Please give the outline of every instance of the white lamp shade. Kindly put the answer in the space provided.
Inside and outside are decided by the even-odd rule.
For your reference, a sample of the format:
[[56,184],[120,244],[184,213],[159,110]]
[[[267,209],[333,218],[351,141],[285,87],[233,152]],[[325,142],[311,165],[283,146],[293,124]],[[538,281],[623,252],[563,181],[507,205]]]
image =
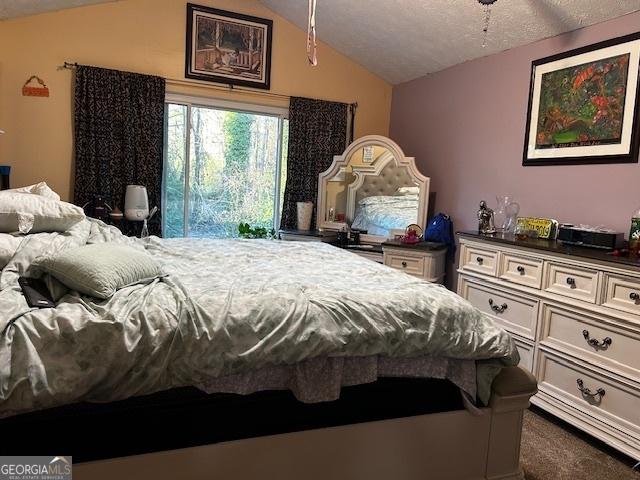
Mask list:
[[126,189],[124,211],[124,215],[126,219],[134,221],[141,221],[147,218],[149,214],[148,196],[146,187],[141,185],[128,185]]

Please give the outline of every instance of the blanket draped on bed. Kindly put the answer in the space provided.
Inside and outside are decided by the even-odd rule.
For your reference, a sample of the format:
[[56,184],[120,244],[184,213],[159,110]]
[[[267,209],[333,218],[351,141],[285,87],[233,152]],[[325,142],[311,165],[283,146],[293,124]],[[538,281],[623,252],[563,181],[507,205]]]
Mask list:
[[[477,369],[477,394],[480,401],[488,401],[491,382],[503,365],[517,365],[519,358],[512,338],[466,301],[441,286],[428,283],[335,247],[318,243],[259,240],[157,239],[138,240],[122,236],[115,228],[87,219],[65,233],[42,233],[24,237],[0,277],[0,417],[82,400],[105,402],[184,385],[196,385],[208,391],[243,391],[241,387],[228,388],[229,379],[269,368],[280,369],[306,365],[297,375],[312,374],[322,360],[379,358],[383,363],[367,364],[368,372],[406,370],[386,361],[433,357],[434,361],[421,370],[426,377],[432,371],[451,379],[472,395],[476,393],[456,372],[470,364]],[[103,301],[68,291],[53,309],[29,309],[17,283],[18,275],[40,275],[30,263],[39,255],[84,244],[110,241],[127,243],[154,256],[168,275],[148,283],[129,286],[117,291],[113,297]],[[352,362],[351,369],[363,366]]]

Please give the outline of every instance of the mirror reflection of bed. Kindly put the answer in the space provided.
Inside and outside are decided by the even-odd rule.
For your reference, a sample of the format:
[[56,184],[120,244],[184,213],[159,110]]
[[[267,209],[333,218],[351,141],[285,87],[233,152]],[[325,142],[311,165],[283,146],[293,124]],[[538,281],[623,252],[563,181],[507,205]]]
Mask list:
[[425,228],[429,194],[429,179],[421,174],[417,169],[413,158],[405,156],[397,145],[385,137],[371,136],[357,140],[349,146],[343,155],[335,157],[332,166],[320,175],[319,189],[318,228],[328,230],[356,230],[362,232],[367,241],[382,242],[399,234],[403,234],[407,226],[415,223]]
[[382,155],[374,160],[377,168],[381,167],[379,173],[370,174],[366,171],[348,187],[355,197],[353,218],[347,214],[347,219],[351,221],[351,229],[362,230],[369,234],[390,237],[394,231],[403,229],[410,224],[415,224],[418,220],[418,212],[420,188],[413,180],[409,174],[407,167],[397,165],[389,151],[385,151]]

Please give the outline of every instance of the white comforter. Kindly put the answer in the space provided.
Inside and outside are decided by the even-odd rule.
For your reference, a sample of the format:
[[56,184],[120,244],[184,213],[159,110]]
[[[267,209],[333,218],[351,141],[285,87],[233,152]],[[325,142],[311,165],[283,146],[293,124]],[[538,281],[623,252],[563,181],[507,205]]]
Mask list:
[[[84,400],[104,402],[178,386],[208,384],[214,379],[272,366],[291,365],[316,358],[371,357],[407,358],[425,356],[476,360],[478,368],[478,396],[486,402],[492,380],[502,366],[518,364],[518,355],[511,337],[463,299],[440,286],[431,284],[325,244],[260,240],[150,239],[146,242],[129,239],[101,223],[86,220],[65,234],[37,234],[26,237],[0,275],[0,416]],[[106,241],[126,242],[145,249],[157,259],[168,275],[149,284],[121,288],[110,300],[102,301],[69,291],[53,309],[29,309],[16,282],[19,275],[39,275],[30,266],[32,260],[43,253],[87,243],[100,243]]]

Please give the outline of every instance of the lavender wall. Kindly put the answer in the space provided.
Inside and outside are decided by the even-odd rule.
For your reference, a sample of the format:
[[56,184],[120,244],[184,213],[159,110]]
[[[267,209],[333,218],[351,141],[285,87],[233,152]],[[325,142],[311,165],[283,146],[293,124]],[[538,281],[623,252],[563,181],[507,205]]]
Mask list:
[[394,87],[391,118],[390,135],[408,155],[415,157],[421,171],[432,179],[432,190],[437,192],[436,210],[451,214],[456,230],[477,228],[476,213],[479,200],[486,199],[490,206],[495,206],[495,194],[512,192],[520,204],[522,215],[555,218],[561,222],[584,223],[607,226],[627,233],[633,210],[640,207],[640,164],[522,167],[522,157],[531,65],[532,60],[640,30],[640,11],[627,16],[452,67],[446,70]]

